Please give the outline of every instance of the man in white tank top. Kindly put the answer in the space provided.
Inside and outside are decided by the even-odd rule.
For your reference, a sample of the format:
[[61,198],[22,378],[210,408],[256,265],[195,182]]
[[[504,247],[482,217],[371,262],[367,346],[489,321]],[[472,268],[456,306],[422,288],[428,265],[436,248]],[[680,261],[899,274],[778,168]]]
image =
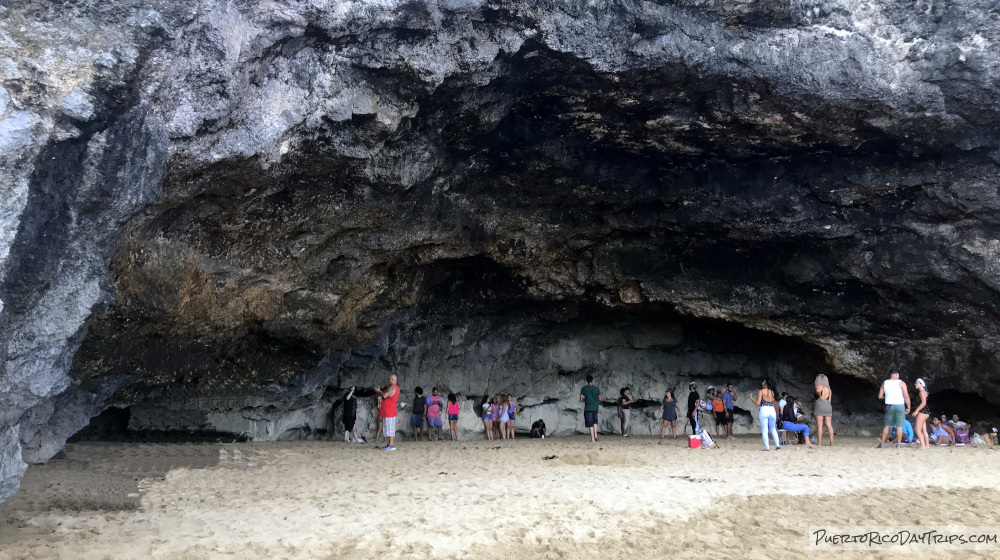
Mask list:
[[892,427],[896,427],[896,448],[900,448],[903,429],[905,422],[905,415],[909,413],[911,404],[906,384],[899,377],[899,372],[893,369],[888,380],[884,381],[879,392],[879,398],[884,399],[885,407],[884,426],[878,447],[883,449]]

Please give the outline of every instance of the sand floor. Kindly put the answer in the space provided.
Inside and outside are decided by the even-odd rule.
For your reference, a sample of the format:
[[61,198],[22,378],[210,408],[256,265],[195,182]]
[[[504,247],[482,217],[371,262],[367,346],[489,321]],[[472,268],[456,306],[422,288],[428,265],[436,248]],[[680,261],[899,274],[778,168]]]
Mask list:
[[400,443],[398,452],[377,451],[373,445],[332,442],[144,445],[68,444],[65,456],[29,469],[19,493],[0,508],[0,559],[205,559],[228,558],[350,559],[413,557],[488,559],[543,558],[801,558],[804,554],[841,558],[1000,558],[1000,551],[926,552],[824,552],[809,549],[809,526],[1000,525],[1000,448],[873,449],[871,438],[840,438],[836,447],[787,446],[779,452],[762,452],[759,438],[743,436],[714,450],[688,450],[684,439],[602,437],[596,445],[581,436],[537,440]]

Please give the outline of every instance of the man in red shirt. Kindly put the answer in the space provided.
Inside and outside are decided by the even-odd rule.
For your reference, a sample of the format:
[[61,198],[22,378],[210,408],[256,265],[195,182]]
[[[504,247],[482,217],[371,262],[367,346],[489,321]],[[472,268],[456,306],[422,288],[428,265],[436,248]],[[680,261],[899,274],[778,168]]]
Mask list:
[[379,417],[382,418],[383,428],[383,433],[388,439],[388,445],[382,449],[387,450],[396,450],[394,444],[397,410],[397,406],[399,395],[399,388],[397,384],[397,378],[396,374],[390,374],[388,378],[389,386],[384,392],[380,387],[375,387],[375,391],[382,399],[379,409]]

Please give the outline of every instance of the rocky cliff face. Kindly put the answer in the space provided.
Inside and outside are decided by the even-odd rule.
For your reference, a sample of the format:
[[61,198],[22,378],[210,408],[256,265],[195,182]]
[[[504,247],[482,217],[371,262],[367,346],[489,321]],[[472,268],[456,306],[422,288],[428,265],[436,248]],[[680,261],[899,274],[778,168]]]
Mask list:
[[464,399],[508,389],[521,398],[523,423],[542,415],[561,432],[578,429],[576,395],[583,376],[595,373],[612,395],[628,383],[651,417],[665,388],[683,387],[688,379],[734,382],[748,390],[769,374],[804,396],[815,373],[833,374],[840,412],[863,416],[872,403],[858,400],[890,366],[927,378],[932,391],[958,391],[998,403],[1000,248],[997,136],[1000,18],[991,1],[870,0],[620,2],[432,0],[82,1],[70,3],[0,1],[0,492],[0,499],[12,493],[26,461],[44,461],[103,407],[130,406],[135,428],[212,427],[260,438],[309,437],[330,429],[328,413],[347,384],[373,385],[397,370],[407,393],[418,384],[460,392]]

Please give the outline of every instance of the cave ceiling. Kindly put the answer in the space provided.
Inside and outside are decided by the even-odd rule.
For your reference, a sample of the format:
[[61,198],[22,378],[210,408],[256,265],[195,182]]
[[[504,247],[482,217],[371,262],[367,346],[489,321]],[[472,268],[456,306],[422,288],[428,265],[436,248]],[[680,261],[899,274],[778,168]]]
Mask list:
[[[394,357],[446,335],[465,345],[463,332],[479,332],[480,365],[495,349],[550,332],[628,331],[630,321],[644,329],[688,329],[691,351],[725,354],[706,332],[781,348],[785,355],[745,356],[744,363],[782,362],[777,371],[816,370],[872,383],[894,366],[941,387],[998,401],[1000,252],[998,162],[1000,16],[993,2],[811,0],[803,2],[700,0],[637,2],[429,0],[387,1],[265,0],[173,2],[0,1],[0,376],[0,453],[43,460],[108,403],[126,407],[172,384],[236,387],[261,407],[294,408],[365,369],[381,374]],[[13,458],[0,468],[0,498],[8,494],[24,466]],[[552,367],[498,358],[516,378]],[[756,364],[732,371],[739,375],[766,371]]]

